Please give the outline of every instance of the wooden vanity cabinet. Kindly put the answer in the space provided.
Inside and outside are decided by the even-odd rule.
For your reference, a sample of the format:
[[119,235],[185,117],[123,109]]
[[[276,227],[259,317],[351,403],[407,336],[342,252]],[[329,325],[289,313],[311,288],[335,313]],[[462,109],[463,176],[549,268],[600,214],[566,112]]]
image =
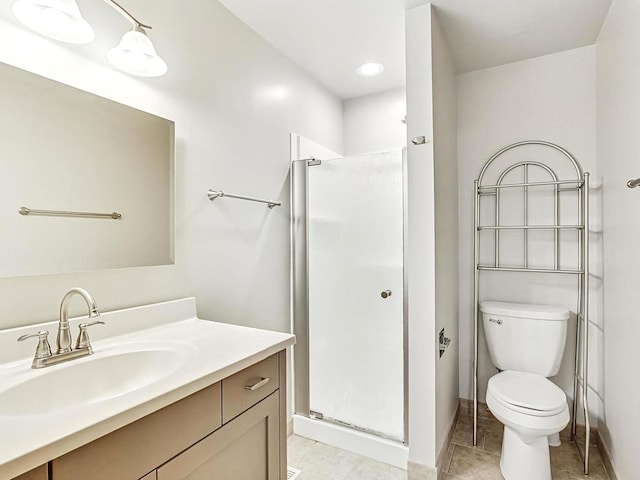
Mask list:
[[280,480],[279,443],[279,393],[275,392],[245,412],[161,467],[157,471],[157,480],[251,480]]
[[56,459],[51,462],[51,480],[90,480],[139,479],[162,463],[176,455],[221,425],[220,406],[220,382],[196,393]]
[[285,480],[287,476],[286,467],[286,393],[285,378],[286,352],[282,351],[190,396],[77,449],[50,462],[42,470],[45,476],[28,476],[31,472],[13,480],[212,480]]
[[18,477],[14,478],[14,480],[49,480],[48,473],[48,465],[45,464],[21,475]]
[[283,385],[280,381],[284,374],[284,367],[280,375],[280,367],[285,365],[283,357],[273,356],[246,369],[222,381],[222,410],[223,426],[181,454],[157,469],[157,480],[265,480],[278,480],[286,478],[286,445],[284,451],[284,464],[281,464],[281,452],[280,435],[286,436],[284,421],[281,426],[280,406],[284,404],[284,394]]

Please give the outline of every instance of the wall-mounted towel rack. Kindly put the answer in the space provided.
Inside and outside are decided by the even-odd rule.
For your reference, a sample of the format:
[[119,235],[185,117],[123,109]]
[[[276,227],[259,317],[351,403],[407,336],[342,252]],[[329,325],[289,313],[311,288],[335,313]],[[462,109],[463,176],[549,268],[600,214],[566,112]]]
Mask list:
[[640,178],[636,178],[638,179],[632,179],[627,182],[627,186],[630,188],[635,188],[639,186],[640,186]]
[[70,217],[93,218],[113,219],[116,220],[121,219],[122,215],[116,212],[108,213],[81,212],[73,211],[42,210],[32,209],[25,207],[19,207],[18,212],[22,215],[64,216]]
[[209,189],[207,193],[209,200],[213,201],[220,197],[226,197],[244,200],[262,203],[266,203],[270,209],[272,209],[277,206],[281,206],[282,202],[278,201],[263,199],[258,198],[249,196],[240,195]]

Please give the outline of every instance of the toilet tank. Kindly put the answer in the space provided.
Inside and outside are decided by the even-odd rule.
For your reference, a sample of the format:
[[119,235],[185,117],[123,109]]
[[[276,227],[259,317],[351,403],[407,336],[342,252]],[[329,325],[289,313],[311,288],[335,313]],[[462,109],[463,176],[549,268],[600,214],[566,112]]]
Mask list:
[[566,308],[556,306],[486,301],[479,303],[488,348],[492,362],[499,370],[512,370],[537,374],[547,377],[556,376],[560,367],[566,341],[567,321],[571,312]]

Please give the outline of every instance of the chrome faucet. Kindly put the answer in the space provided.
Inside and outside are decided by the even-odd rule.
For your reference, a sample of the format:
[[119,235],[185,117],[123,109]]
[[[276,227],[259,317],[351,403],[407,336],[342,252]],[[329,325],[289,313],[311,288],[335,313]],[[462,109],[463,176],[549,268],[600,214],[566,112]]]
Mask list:
[[99,316],[95,301],[91,295],[85,290],[81,288],[72,288],[63,297],[60,308],[60,315],[56,343],[56,354],[64,354],[72,351],[71,344],[72,343],[68,320],[68,309],[70,302],[74,295],[80,295],[85,301],[89,309],[89,318],[93,318]]
[[27,339],[36,337],[39,339],[32,365],[32,368],[40,368],[89,355],[93,352],[89,339],[87,330],[89,326],[105,323],[101,321],[85,322],[80,323],[78,336],[76,342],[75,348],[72,348],[72,342],[68,319],[68,309],[70,302],[74,295],[80,295],[85,301],[89,309],[89,319],[98,317],[99,313],[94,299],[87,291],[81,288],[71,288],[64,296],[60,308],[60,316],[56,341],[56,352],[52,354],[48,338],[48,332],[44,330],[34,334],[24,335],[18,338],[19,342]]

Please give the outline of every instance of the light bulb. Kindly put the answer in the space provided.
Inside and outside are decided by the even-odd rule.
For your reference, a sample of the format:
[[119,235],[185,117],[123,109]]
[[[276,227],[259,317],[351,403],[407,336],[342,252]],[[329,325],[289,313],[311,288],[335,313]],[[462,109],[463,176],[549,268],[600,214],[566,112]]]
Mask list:
[[379,63],[365,63],[360,65],[356,70],[359,75],[364,76],[376,76],[380,74],[384,71],[384,66]]

